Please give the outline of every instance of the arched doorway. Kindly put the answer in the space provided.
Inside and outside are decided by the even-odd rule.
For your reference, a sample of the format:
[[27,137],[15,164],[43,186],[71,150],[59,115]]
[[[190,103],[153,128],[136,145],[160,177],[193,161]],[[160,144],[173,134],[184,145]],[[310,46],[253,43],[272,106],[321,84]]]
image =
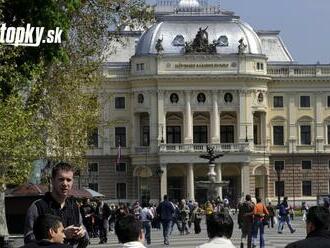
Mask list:
[[150,200],[150,191],[151,193],[150,186],[150,179],[152,175],[152,172],[150,168],[146,166],[138,166],[134,169],[133,173],[133,177],[134,175],[137,179],[138,198],[141,203],[144,204],[148,204]]

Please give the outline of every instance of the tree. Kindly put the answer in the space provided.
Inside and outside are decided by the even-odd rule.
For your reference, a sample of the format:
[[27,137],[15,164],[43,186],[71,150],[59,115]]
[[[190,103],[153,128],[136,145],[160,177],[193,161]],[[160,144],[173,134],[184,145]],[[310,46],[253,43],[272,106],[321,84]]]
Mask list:
[[[39,158],[56,161],[61,160],[71,161],[78,167],[83,167],[85,154],[87,147],[86,139],[88,130],[98,124],[99,112],[96,97],[101,92],[102,72],[102,66],[105,56],[111,55],[113,51],[113,42],[126,42],[120,38],[120,32],[124,27],[145,26],[152,20],[153,16],[152,10],[140,3],[132,3],[126,0],[101,0],[97,1],[89,0],[0,0],[0,21],[14,27],[24,26],[29,23],[33,26],[43,26],[47,29],[62,28],[63,32],[61,44],[42,44],[37,48],[0,45],[0,167],[1,185],[18,184],[27,180],[31,170],[32,162]],[[0,201],[0,237],[8,236],[5,219],[3,186]]]

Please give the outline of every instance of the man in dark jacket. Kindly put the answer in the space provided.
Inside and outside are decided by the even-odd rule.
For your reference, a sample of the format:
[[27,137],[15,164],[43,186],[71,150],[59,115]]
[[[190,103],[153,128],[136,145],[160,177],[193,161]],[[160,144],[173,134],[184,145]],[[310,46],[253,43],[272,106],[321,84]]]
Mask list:
[[169,235],[171,227],[173,215],[175,210],[174,205],[174,204],[169,201],[167,195],[164,195],[164,201],[162,201],[159,205],[156,210],[158,215],[160,216],[160,218],[163,228],[164,245],[169,245]]
[[65,242],[75,247],[84,248],[88,246],[88,235],[84,226],[83,227],[82,218],[78,206],[74,198],[69,196],[73,183],[74,168],[69,163],[61,162],[53,167],[52,172],[52,191],[46,193],[44,197],[32,203],[27,212],[25,222],[24,242],[26,243],[32,242],[35,238],[33,231],[33,225],[38,216],[44,214],[51,214],[60,217],[63,224],[66,238]]
[[303,240],[297,241],[290,244],[285,247],[288,248],[312,248],[316,247],[321,248],[330,248],[330,230],[329,232],[328,227],[330,220],[330,215],[329,210],[322,206],[314,206],[309,209],[307,214],[306,223],[306,227],[307,237]]
[[238,223],[239,227],[241,230],[241,242],[240,247],[244,247],[244,241],[247,237],[247,248],[251,248],[252,242],[252,235],[253,217],[254,205],[252,202],[251,195],[247,194],[245,198],[245,201],[239,206]]

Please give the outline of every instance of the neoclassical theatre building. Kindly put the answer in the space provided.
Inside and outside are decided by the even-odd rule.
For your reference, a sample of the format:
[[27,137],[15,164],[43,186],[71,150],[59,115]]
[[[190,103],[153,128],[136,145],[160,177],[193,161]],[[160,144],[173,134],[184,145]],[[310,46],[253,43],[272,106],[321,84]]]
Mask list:
[[104,67],[104,88],[98,97],[102,107],[102,119],[98,129],[93,132],[89,141],[91,146],[88,152],[88,167],[82,183],[97,190],[113,201],[131,202],[135,200],[146,201],[158,201],[165,193],[172,199],[186,198],[202,202],[206,200],[206,189],[198,187],[196,181],[207,180],[208,162],[198,156],[206,153],[206,145],[214,146],[216,152],[225,154],[216,161],[217,181],[228,180],[230,185],[222,189],[222,197],[228,197],[233,204],[247,193],[276,202],[278,195],[286,195],[297,204],[304,200],[315,202],[317,195],[329,194],[330,180],[330,66],[318,64],[310,65],[296,63],[276,30],[256,31],[232,12],[215,7],[208,7],[205,1],[200,3],[195,0],[158,1],[157,11],[157,21],[145,32],[124,30],[123,35],[128,40],[125,47],[118,45],[116,55],[112,55]]

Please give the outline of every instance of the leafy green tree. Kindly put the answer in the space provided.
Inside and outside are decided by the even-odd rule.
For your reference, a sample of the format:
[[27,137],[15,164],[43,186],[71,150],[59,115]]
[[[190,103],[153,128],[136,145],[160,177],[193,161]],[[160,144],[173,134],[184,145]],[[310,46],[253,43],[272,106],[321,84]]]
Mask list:
[[102,64],[106,56],[112,56],[114,42],[126,43],[119,34],[126,27],[145,27],[153,18],[152,10],[142,4],[124,0],[25,0],[0,0],[0,21],[10,27],[26,26],[27,22],[34,26],[43,26],[46,30],[60,27],[63,31],[61,44],[42,44],[38,47],[19,47],[0,45],[0,180],[2,187],[0,195],[0,238],[8,235],[5,218],[4,193],[5,185],[25,182],[29,176],[33,161],[38,158],[52,160],[63,160],[70,161],[81,168],[85,165],[84,159],[87,146],[87,131],[96,126],[99,118],[99,108],[96,99],[98,95],[102,90]]

